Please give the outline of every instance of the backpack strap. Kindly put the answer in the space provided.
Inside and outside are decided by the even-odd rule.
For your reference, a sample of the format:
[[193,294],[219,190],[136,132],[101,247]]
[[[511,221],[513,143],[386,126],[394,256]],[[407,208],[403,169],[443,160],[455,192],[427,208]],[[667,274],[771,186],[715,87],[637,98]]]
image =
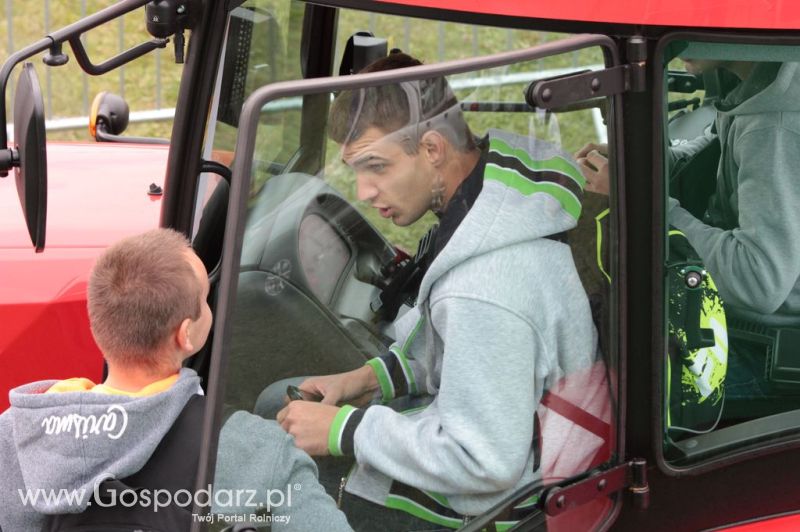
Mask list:
[[[192,521],[192,507],[179,507],[174,504],[155,512],[152,506],[128,506],[120,504],[121,494],[126,490],[136,491],[147,489],[151,496],[156,489],[167,490],[173,495],[179,490],[186,490],[193,493],[200,453],[200,439],[206,397],[194,394],[188,401],[147,462],[139,472],[123,479],[109,479],[101,483],[96,490],[101,500],[95,501],[82,513],[47,516],[42,528],[42,532],[94,530],[132,530],[165,531],[189,529]],[[111,504],[116,499],[117,505]]]
[[196,394],[189,399],[183,409],[161,441],[144,467],[138,472],[124,479],[125,483],[136,488],[167,489],[173,492],[182,489],[193,491],[196,478],[196,473],[200,455],[201,433],[206,400],[205,396]]

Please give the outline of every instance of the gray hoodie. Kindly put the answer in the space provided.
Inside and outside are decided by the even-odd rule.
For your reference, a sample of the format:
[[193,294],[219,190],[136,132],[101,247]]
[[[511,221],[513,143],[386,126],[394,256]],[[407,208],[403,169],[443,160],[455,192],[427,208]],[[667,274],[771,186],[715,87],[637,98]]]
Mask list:
[[[11,532],[40,530],[46,514],[77,513],[85,510],[96,486],[105,479],[129,477],[144,466],[191,396],[200,392],[200,379],[193,370],[183,368],[176,383],[166,391],[148,396],[136,397],[81,391],[44,394],[56,381],[41,381],[18,387],[10,392],[10,408],[0,415],[0,530]],[[309,456],[294,447],[292,438],[273,423],[240,411],[229,418],[220,434],[217,475],[214,486],[214,512],[244,515],[255,514],[267,501],[271,502],[273,515],[280,516],[273,530],[351,530],[344,517],[316,480],[316,468]],[[241,494],[238,499],[218,495],[219,490]],[[277,505],[283,490],[284,503]],[[292,487],[291,495],[285,492],[287,485]]]
[[377,503],[407,511],[445,525],[458,526],[458,517],[431,516],[416,497],[396,493],[401,485],[413,487],[439,506],[472,516],[485,511],[512,490],[539,477],[533,443],[535,410],[544,390],[568,372],[588,366],[595,360],[597,339],[588,302],[574,265],[569,246],[551,238],[576,226],[584,180],[570,158],[546,142],[491,130],[483,187],[474,204],[423,277],[416,306],[396,322],[396,342],[390,349],[397,359],[396,371],[388,370],[381,358],[373,361],[385,400],[405,393],[434,395],[428,407],[404,415],[382,405],[371,406],[364,411],[343,408],[330,436],[334,455],[343,452],[336,444],[336,429],[345,435],[349,416],[361,418],[354,433],[354,453],[358,464],[347,481],[347,491]]
[[[770,64],[759,64],[751,75],[718,105],[716,123],[721,149],[716,189],[703,220],[699,220],[673,202],[669,215],[670,223],[682,231],[703,260],[729,310],[765,322],[777,321],[782,316],[800,316],[800,188],[797,177],[800,166],[800,63],[784,63],[773,80],[764,89],[763,79]],[[702,137],[670,151],[671,162],[696,150],[696,146],[709,141]]]
[[145,397],[133,397],[83,391],[44,394],[57,380],[36,382],[18,387],[9,393],[10,407],[0,417],[0,523],[3,531],[39,530],[45,518],[43,514],[76,513],[85,510],[96,486],[105,479],[127,477],[137,472],[144,466],[191,396],[200,390],[198,376],[192,371],[184,368],[178,380],[168,391]]

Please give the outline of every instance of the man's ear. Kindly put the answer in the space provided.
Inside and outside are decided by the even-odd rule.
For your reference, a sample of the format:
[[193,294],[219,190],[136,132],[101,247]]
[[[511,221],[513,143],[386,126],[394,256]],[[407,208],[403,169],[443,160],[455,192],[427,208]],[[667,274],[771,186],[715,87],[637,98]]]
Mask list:
[[444,163],[446,156],[447,142],[443,135],[437,131],[433,130],[429,130],[423,134],[420,140],[420,146],[423,154],[431,165],[437,167]]
[[194,351],[190,336],[189,330],[193,320],[186,318],[180,324],[175,333],[175,338],[178,348],[183,351],[190,352]]

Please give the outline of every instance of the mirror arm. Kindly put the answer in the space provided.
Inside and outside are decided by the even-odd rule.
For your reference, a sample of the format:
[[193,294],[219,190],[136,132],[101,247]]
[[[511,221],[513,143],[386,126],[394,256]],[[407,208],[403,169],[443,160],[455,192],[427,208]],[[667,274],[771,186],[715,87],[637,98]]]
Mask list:
[[98,123],[96,130],[95,137],[98,142],[132,143],[142,144],[163,145],[168,145],[170,140],[150,137],[125,136],[117,135],[107,132],[105,123]]
[[89,58],[79,36],[71,37],[68,41],[78,63],[83,70],[88,74],[93,76],[102,75],[158,48],[165,48],[169,39],[156,39],[140,44],[121,53],[113,57],[98,65],[93,64]]
[[[146,5],[151,0],[122,0],[114,4],[82,19],[57,31],[29,46],[9,56],[0,69],[0,152],[8,151],[7,121],[5,99],[8,80],[14,67],[21,62],[37,54],[50,49],[56,43],[67,41],[79,36],[87,31]],[[3,154],[0,158],[0,177],[6,177],[14,158]]]

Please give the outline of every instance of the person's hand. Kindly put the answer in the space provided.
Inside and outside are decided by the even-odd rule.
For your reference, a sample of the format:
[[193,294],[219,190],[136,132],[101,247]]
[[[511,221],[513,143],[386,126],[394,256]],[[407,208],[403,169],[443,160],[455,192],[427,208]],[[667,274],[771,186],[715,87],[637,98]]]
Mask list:
[[608,148],[606,144],[598,144],[588,143],[574,155],[581,171],[587,181],[585,190],[605,195],[609,195],[610,187],[609,181]]
[[369,366],[365,365],[358,369],[343,373],[323,376],[311,377],[302,382],[298,387],[302,391],[322,396],[321,403],[327,405],[336,405],[344,402],[356,406],[364,406],[370,402],[379,386],[374,370]]
[[339,408],[334,406],[308,401],[291,401],[287,406],[278,412],[276,419],[283,429],[294,437],[296,446],[313,456],[323,456],[329,454],[328,443],[328,436],[331,426]]

